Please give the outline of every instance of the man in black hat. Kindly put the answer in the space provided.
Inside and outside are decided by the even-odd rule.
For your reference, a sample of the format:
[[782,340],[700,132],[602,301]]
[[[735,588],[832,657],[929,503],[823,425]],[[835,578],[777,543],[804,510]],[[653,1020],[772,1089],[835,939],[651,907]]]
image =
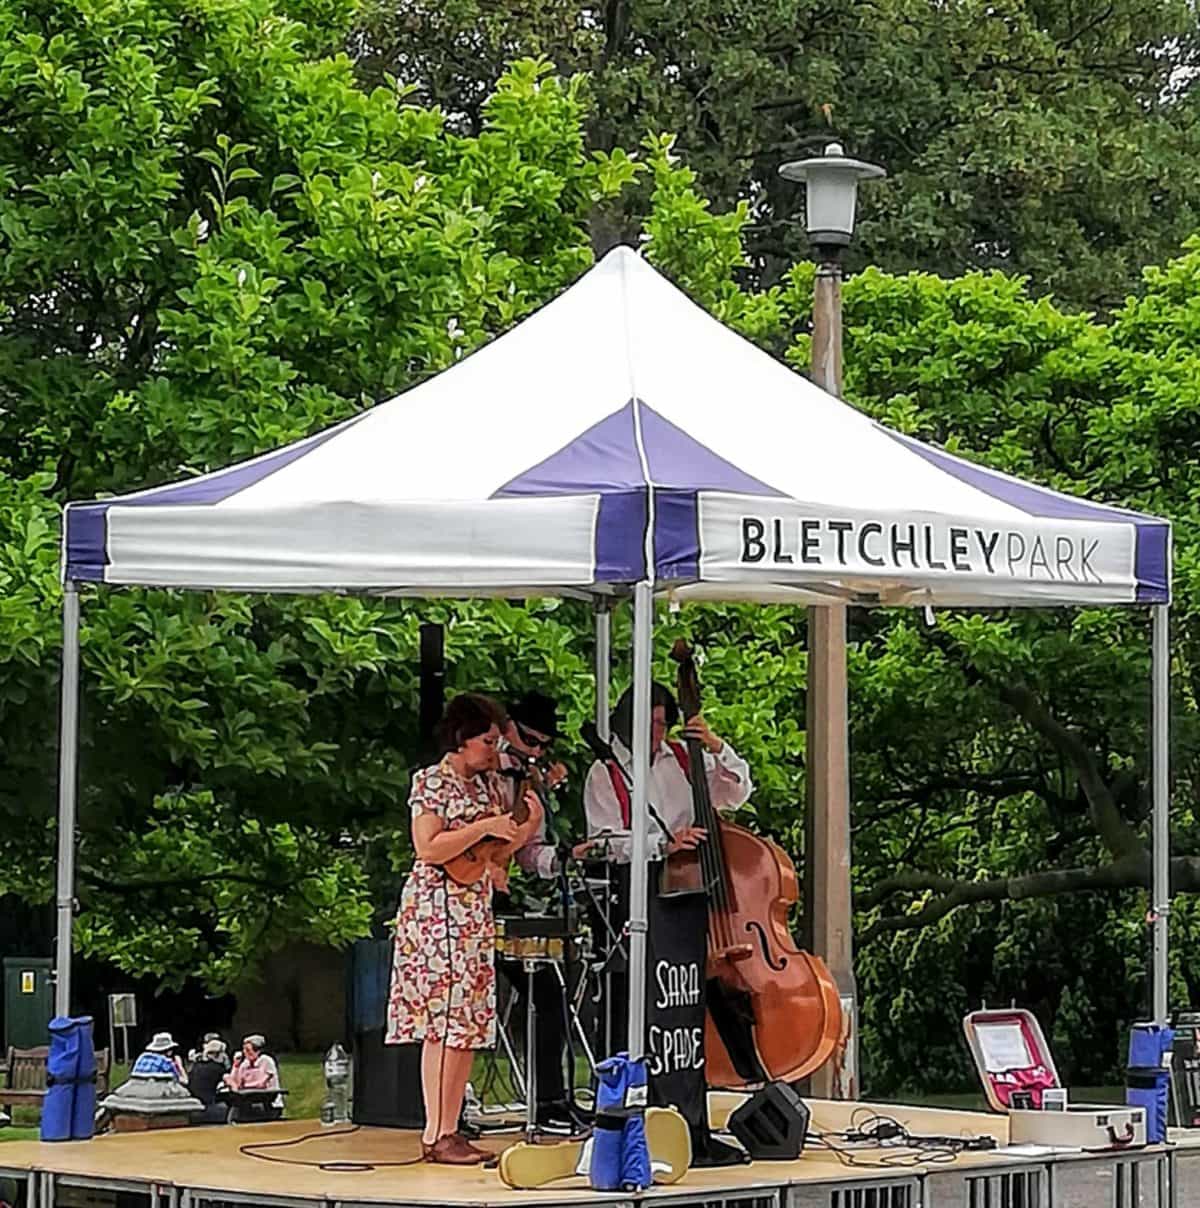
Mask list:
[[[589,1123],[575,1105],[564,1074],[564,1055],[570,1056],[567,1044],[569,1024],[563,986],[553,966],[541,963],[532,977],[533,999],[537,1019],[535,1052],[538,1125],[575,1132]],[[506,749],[501,755],[501,768],[517,792],[529,765],[537,763],[544,798],[565,782],[567,769],[560,761],[548,762],[551,746],[559,734],[556,700],[540,692],[530,691],[508,706],[508,719],[502,734]],[[553,808],[548,803],[545,822],[535,838],[515,853],[515,860],[527,874],[546,880],[556,879],[562,871],[562,858],[553,834]],[[517,995],[523,1012],[529,979],[519,961],[501,960],[497,963]],[[502,900],[496,907],[503,910]]]

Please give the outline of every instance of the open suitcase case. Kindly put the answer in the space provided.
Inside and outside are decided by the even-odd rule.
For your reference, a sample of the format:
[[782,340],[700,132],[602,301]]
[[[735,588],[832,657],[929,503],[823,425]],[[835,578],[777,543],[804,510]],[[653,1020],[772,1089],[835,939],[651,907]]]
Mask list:
[[1037,1019],[1027,1010],[1010,1008],[972,1012],[963,1019],[964,1031],[992,1110],[1009,1114],[1011,1143],[1098,1150],[1139,1147],[1146,1144],[1146,1113],[1143,1107],[1068,1104],[1049,1048]]

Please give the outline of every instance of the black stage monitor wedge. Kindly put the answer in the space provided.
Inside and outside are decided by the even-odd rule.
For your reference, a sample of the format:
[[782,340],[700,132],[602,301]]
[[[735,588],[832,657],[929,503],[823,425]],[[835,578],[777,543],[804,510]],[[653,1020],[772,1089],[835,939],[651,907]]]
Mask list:
[[756,1092],[729,1117],[728,1128],[754,1160],[794,1160],[803,1152],[809,1126],[810,1112],[795,1090],[787,1083],[775,1081]]

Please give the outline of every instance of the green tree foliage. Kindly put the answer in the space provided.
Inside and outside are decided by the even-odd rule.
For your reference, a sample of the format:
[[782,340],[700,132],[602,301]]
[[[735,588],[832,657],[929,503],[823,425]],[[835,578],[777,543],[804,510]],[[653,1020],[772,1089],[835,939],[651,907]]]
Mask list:
[[[345,417],[453,361],[543,301],[591,260],[582,217],[634,171],[626,159],[584,151],[578,83],[562,83],[532,62],[513,67],[490,100],[480,134],[461,138],[395,85],[362,91],[346,58],[317,53],[342,41],[347,12],[333,4],[305,6],[302,22],[269,0],[97,0],[37,4],[4,1],[0,15],[0,376],[3,549],[0,553],[0,720],[5,764],[0,793],[6,855],[0,890],[47,896],[55,781],[58,502],[178,478],[271,448]],[[252,600],[152,592],[103,592],[85,608],[80,898],[80,946],[129,970],[228,984],[258,951],[296,935],[337,943],[363,931],[371,912],[358,856],[342,848],[404,801],[406,757],[412,752],[416,614],[356,600]],[[500,611],[472,624],[517,632]]]
[[[858,939],[870,1072],[877,1085],[940,1084],[967,1075],[956,1021],[981,999],[1027,1001],[1056,1023],[1062,1062],[1080,1082],[1111,1077],[1119,1062],[1119,1027],[1146,1013],[1144,895],[1149,882],[1149,622],[1140,610],[938,613],[931,628],[917,612],[852,612],[851,700]],[[1196,306],[1200,243],[1181,258],[1146,273],[1142,293],[1106,323],[1064,312],[1008,276],[977,273],[954,279],[865,271],[846,284],[846,391],[855,405],[898,428],[1000,469],[1068,491],[1172,517],[1176,527],[1173,641],[1174,886],[1190,894],[1200,885],[1193,798],[1197,751],[1195,689],[1197,468]],[[710,673],[739,743],[757,768],[787,766],[755,796],[758,820],[779,836],[797,835],[795,768],[802,762],[802,736],[780,732],[780,719],[803,716],[789,645],[802,640],[799,617],[770,610],[707,609],[699,625],[727,645]],[[649,251],[713,310],[805,367],[811,268],[800,267],[776,290],[748,296],[733,281],[741,264],[728,215],[711,215],[682,169],[652,162],[671,236],[653,241]],[[1195,928],[1195,898],[1184,896],[1174,917],[1173,1000],[1192,1003],[1198,992],[1186,953]],[[686,253],[698,241],[710,252],[699,268]]]
[[[811,269],[793,267],[771,288],[747,288],[746,243],[758,237],[758,204],[712,207],[667,140],[649,138],[639,155],[587,149],[583,92],[533,61],[515,64],[465,129],[391,82],[366,92],[339,46],[346,14],[332,5],[282,6],[263,0],[0,3],[0,700],[0,891],[46,902],[51,890],[57,699],[59,503],[183,477],[277,445],[337,420],[448,365],[546,300],[590,262],[589,220],[643,197],[648,256],[725,322],[802,368]],[[96,590],[85,600],[79,945],[129,971],[231,985],[261,952],[296,936],[342,943],[389,909],[407,852],[403,803],[416,748],[416,650],[421,619],[445,621],[452,688],[557,690],[568,703],[568,732],[591,712],[587,609],[569,602],[426,604]],[[1031,1001],[1054,1026],[1077,1077],[1100,1077],[1115,1064],[1117,1026],[1141,1011],[1147,789],[1148,629],[1141,613],[940,615],[932,628],[910,613],[853,614],[851,670],[860,966],[872,1083],[878,1090],[965,1076],[956,1016],[982,997]],[[1147,274],[1141,293],[1104,323],[1065,312],[1010,277],[859,274],[847,286],[847,390],[855,403],[895,426],[1065,489],[1164,513],[1176,519],[1178,603],[1175,630],[1176,885],[1196,889],[1194,644],[1198,249]],[[798,852],[804,765],[804,616],[793,610],[725,606],[663,614],[663,640],[683,631],[701,643],[713,724],[750,758],[758,785],[751,817]],[[1184,896],[1174,921],[1183,949],[1197,931],[1196,897]],[[1177,999],[1200,991],[1176,962]],[[616,649],[628,649],[628,615],[617,613]],[[577,784],[587,757],[570,749]]]
[[[364,0],[354,47],[368,79],[385,69],[416,85],[466,129],[477,129],[491,84],[516,53],[546,54],[564,71],[591,71],[596,102],[588,136],[595,147],[627,146],[645,132],[673,131],[706,192],[728,209],[740,198],[753,203],[753,225],[745,232],[752,262],[771,281],[806,252],[797,190],[775,176],[780,161],[813,151],[836,133],[854,152],[889,167],[891,179],[868,190],[855,251],[856,262],[898,271],[925,269],[952,276],[976,267],[1028,274],[1037,287],[1089,308],[1119,305],[1144,264],[1171,256],[1196,223],[1199,196],[1191,167],[1198,149],[1193,76],[1199,45],[1195,7],[1181,0],[1150,4],[1137,0],[1091,5],[1064,0],[857,0],[831,5],[812,0],[701,0],[685,5],[614,0],[599,5],[558,0],[498,4],[474,0]],[[634,232],[645,205],[632,195],[621,214],[597,215],[597,240]]]

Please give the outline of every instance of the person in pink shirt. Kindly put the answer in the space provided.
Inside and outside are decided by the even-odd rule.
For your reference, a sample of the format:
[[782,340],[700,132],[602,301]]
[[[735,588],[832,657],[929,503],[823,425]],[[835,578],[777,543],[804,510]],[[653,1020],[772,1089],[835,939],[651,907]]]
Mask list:
[[235,1056],[232,1071],[224,1076],[224,1083],[235,1090],[266,1090],[279,1089],[280,1085],[277,1066],[273,1058],[264,1052],[265,1040],[263,1036],[255,1034],[244,1038],[241,1053]]

